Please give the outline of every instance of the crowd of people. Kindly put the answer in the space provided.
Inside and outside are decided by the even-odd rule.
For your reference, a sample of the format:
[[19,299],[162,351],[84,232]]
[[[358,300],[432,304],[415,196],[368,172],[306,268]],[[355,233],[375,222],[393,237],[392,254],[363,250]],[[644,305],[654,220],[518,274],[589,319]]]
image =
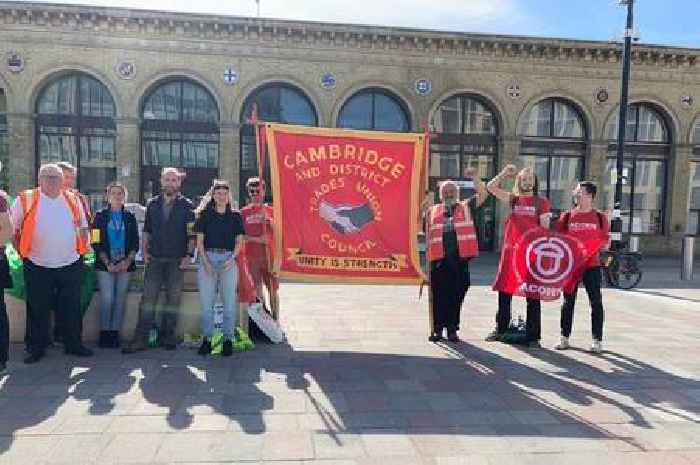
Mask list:
[[[81,357],[94,355],[83,343],[80,301],[85,255],[93,249],[99,289],[100,326],[99,347],[120,348],[130,275],[136,270],[135,261],[140,248],[145,266],[137,326],[132,338],[121,349],[126,354],[148,349],[153,328],[158,328],[158,341],[167,351],[177,348],[176,329],[183,286],[184,270],[196,256],[203,339],[199,351],[202,356],[211,353],[214,328],[214,304],[218,293],[223,301],[223,356],[232,356],[234,332],[238,318],[239,255],[245,250],[247,264],[257,295],[277,285],[270,268],[272,209],[263,203],[266,183],[258,177],[247,180],[248,205],[239,210],[233,202],[229,183],[216,179],[197,207],[180,192],[183,175],[176,167],[164,168],[161,175],[161,192],[148,201],[141,238],[136,217],[124,207],[128,199],[127,189],[121,182],[112,182],[105,188],[105,207],[93,215],[86,197],[75,189],[76,169],[67,162],[40,166],[37,187],[20,193],[11,206],[6,192],[0,191],[0,245],[11,241],[23,260],[26,291],[26,364],[40,362],[52,342],[62,341],[65,353]],[[460,202],[459,187],[454,181],[441,182],[438,203],[425,209],[425,224],[433,311],[431,341],[441,340],[445,331],[449,341],[459,341],[460,311],[470,284],[469,260],[477,256],[479,248],[474,218],[490,194],[510,206],[508,221],[517,216],[533,225],[550,228],[551,212],[550,202],[538,193],[537,179],[531,169],[518,170],[510,164],[486,185],[472,172],[476,195]],[[580,182],[573,192],[575,206],[554,222],[556,230],[581,237],[595,230],[609,234],[608,218],[593,207],[596,191],[594,182]],[[592,307],[592,351],[602,351],[603,311],[598,255],[591,258],[582,280]],[[501,341],[511,322],[512,295],[499,291],[495,330],[485,338],[489,341]],[[527,298],[527,342],[532,348],[541,346],[541,301]],[[565,296],[561,311],[561,339],[556,349],[569,349],[576,290]],[[0,371],[4,371],[8,358],[9,331],[4,296],[0,290]],[[13,287],[5,253],[0,256],[0,289]],[[156,322],[156,303],[163,288],[165,297],[160,313],[160,322]],[[516,178],[512,192],[500,186],[505,178]],[[510,247],[502,247],[501,264],[509,261]],[[53,339],[51,333],[51,312],[55,313]]]
[[[141,238],[136,216],[124,207],[129,197],[126,186],[119,182],[111,182],[105,189],[105,207],[93,215],[86,197],[75,189],[76,169],[68,163],[42,165],[39,170],[37,187],[20,193],[11,206],[6,192],[0,191],[0,244],[11,242],[22,259],[26,299],[26,364],[41,361],[51,343],[62,342],[66,354],[89,358],[94,352],[82,343],[81,287],[84,274],[84,257],[92,250],[95,255],[95,270],[99,286],[100,332],[98,346],[104,348],[121,348],[120,333],[124,319],[130,276],[136,269],[135,260],[140,248],[144,263],[143,291],[139,307],[138,322],[132,339],[125,342],[122,352],[131,353],[148,349],[153,328],[158,328],[158,342],[167,350],[174,350],[177,344],[176,329],[183,286],[184,270],[197,254],[198,278],[203,338],[199,353],[205,356],[212,351],[211,340],[214,329],[214,303],[218,292],[223,300],[223,356],[232,356],[234,331],[237,320],[238,259],[244,240],[251,244],[246,252],[254,285],[261,296],[263,283],[272,283],[266,246],[271,229],[271,210],[263,205],[265,182],[258,178],[248,179],[249,205],[240,212],[233,203],[229,183],[216,179],[197,208],[180,192],[183,175],[176,167],[164,168],[161,175],[161,192],[148,201]],[[0,292],[0,373],[6,369],[9,344],[9,325],[3,292]],[[0,289],[13,287],[6,254],[2,252],[0,259]],[[165,293],[159,320],[156,324],[156,305],[162,289]],[[53,338],[51,332],[52,310],[55,314]]]
[[[485,185],[474,173],[468,174],[475,184],[475,195],[464,201],[459,201],[459,186],[453,181],[442,182],[439,192],[440,202],[432,207],[425,207],[425,223],[432,298],[432,332],[428,339],[435,342],[443,339],[445,331],[448,341],[457,342],[461,308],[470,284],[469,261],[478,255],[478,242],[474,218],[490,194],[508,206],[510,213],[506,220],[505,231],[516,217],[521,224],[546,228],[553,226],[556,231],[580,238],[596,235],[607,239],[601,243],[607,248],[610,241],[610,227],[606,215],[593,208],[598,187],[591,181],[580,181],[572,192],[574,206],[564,213],[551,225],[552,216],[550,201],[538,192],[538,180],[532,169],[524,168],[518,172],[514,165],[506,165],[502,171]],[[599,254],[595,253],[586,263],[582,281],[587,292],[592,311],[592,338],[591,351],[597,353],[602,351],[604,312],[601,293],[601,278]],[[495,330],[486,336],[486,341],[504,341],[512,320],[511,309],[513,294],[499,291]],[[526,298],[526,344],[532,348],[541,348],[541,303],[539,299]],[[555,349],[564,350],[569,349],[577,287],[569,293],[565,292],[561,312],[561,337]],[[503,244],[498,268],[511,265],[513,248]],[[515,178],[512,191],[502,188],[503,180]],[[498,282],[505,274],[498,273],[493,289],[501,288]]]

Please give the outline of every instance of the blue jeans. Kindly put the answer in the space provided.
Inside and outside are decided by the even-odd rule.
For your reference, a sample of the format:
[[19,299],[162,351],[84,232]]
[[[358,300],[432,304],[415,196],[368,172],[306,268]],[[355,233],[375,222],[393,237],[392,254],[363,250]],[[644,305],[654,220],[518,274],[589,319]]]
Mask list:
[[238,271],[236,263],[229,270],[224,270],[224,263],[232,257],[232,252],[223,253],[207,251],[207,256],[213,270],[211,274],[206,271],[200,259],[198,274],[198,280],[200,301],[202,308],[202,329],[205,337],[211,338],[214,330],[214,305],[216,301],[217,289],[222,297],[224,307],[223,314],[223,332],[225,338],[232,339],[237,319],[237,295]]
[[122,324],[125,311],[129,281],[129,272],[123,272],[113,273],[105,271],[97,271],[97,276],[99,284],[100,294],[101,331],[120,331]]

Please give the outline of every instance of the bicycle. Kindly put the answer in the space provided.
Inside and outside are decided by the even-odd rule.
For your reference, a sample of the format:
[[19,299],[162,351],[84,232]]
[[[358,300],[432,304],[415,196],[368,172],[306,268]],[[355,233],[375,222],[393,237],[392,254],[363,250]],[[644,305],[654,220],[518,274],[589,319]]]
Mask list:
[[638,252],[632,252],[623,250],[610,250],[602,252],[603,258],[602,263],[603,273],[608,286],[626,290],[634,288],[641,280],[643,273],[640,264],[643,256]]

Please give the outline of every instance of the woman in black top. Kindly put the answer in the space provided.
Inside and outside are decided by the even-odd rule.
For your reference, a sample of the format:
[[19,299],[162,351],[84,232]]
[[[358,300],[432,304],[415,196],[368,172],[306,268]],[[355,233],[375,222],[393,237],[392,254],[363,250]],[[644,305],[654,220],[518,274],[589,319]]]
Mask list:
[[214,329],[214,307],[217,291],[221,294],[224,306],[222,330],[224,334],[223,355],[230,356],[233,352],[233,337],[237,319],[237,295],[238,273],[236,258],[240,250],[244,231],[240,212],[232,210],[230,188],[226,181],[214,180],[212,187],[203,198],[196,212],[195,232],[197,236],[197,249],[199,260],[198,279],[200,300],[202,308],[202,327],[204,338],[199,351],[200,356],[211,353],[211,340]]
[[125,186],[118,182],[111,182],[106,189],[106,198],[109,205],[97,213],[93,222],[93,246],[96,256],[95,267],[99,283],[100,295],[101,328],[99,342],[99,346],[105,348],[119,348],[119,336],[125,311],[130,272],[135,270],[135,257],[139,248],[139,238],[137,222],[135,216],[124,208],[128,194]]

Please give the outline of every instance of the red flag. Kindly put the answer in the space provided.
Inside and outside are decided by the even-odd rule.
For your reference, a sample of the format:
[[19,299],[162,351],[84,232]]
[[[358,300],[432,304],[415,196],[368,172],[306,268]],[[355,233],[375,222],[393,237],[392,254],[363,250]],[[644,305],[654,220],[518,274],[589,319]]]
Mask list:
[[251,275],[246,258],[245,245],[243,245],[236,259],[239,274],[237,292],[238,301],[242,303],[250,303],[255,302],[257,297],[256,286]]
[[493,289],[499,291],[529,298],[544,300],[558,300],[563,292],[570,293],[581,278],[591,257],[599,252],[606,240],[598,235],[583,240],[570,235],[549,230],[526,222],[515,216],[511,216],[507,221],[501,258]]
[[420,178],[424,152],[424,135],[418,134],[378,132],[266,124],[274,203],[275,270],[282,277],[318,282],[409,284],[419,283],[423,278],[417,247],[418,226],[417,221],[421,192]]

